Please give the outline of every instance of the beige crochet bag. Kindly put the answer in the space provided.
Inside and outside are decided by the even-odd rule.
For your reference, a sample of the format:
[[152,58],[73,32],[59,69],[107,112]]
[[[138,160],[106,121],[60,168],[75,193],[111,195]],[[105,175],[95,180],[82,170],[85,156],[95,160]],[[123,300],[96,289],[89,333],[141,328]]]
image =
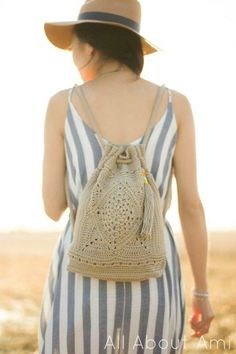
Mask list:
[[[164,220],[166,211],[170,205],[171,195],[171,179],[170,177],[164,208],[162,208],[158,186],[146,165],[145,156],[145,149],[148,137],[150,133],[155,110],[158,106],[166,85],[157,90],[155,101],[142,144],[134,145],[118,145],[103,141],[98,129],[95,119],[89,106],[81,86],[75,85],[81,98],[88,115],[92,119],[102,147],[103,153],[98,165],[80,195],[77,211],[73,212],[72,206],[70,201],[68,185],[68,178],[66,173],[66,192],[68,204],[70,208],[70,217],[73,228],[73,239],[68,251],[69,261],[67,265],[67,271],[77,272],[83,275],[109,280],[122,281],[144,280],[150,277],[161,277],[166,264],[166,257],[164,239]],[[172,166],[171,177],[173,172]]]

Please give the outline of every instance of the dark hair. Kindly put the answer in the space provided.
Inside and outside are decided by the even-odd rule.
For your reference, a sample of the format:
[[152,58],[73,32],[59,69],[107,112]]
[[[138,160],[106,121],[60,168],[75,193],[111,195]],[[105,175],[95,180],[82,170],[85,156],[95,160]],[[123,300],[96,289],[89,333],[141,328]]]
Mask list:
[[135,33],[123,27],[101,23],[91,23],[93,22],[86,23],[86,22],[74,26],[74,34],[78,37],[80,41],[89,43],[90,45],[99,50],[101,54],[104,59],[114,59],[128,66],[132,71],[138,75],[142,72],[143,67],[144,63],[143,52],[141,42],[141,38]]

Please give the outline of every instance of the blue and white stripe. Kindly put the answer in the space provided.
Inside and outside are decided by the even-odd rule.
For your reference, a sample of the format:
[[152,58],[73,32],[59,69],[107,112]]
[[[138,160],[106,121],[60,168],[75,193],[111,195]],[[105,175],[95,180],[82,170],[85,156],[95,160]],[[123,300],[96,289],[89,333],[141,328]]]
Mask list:
[[[124,309],[124,335],[123,339],[124,353],[152,354],[182,354],[185,318],[185,305],[184,286],[178,253],[170,223],[166,219],[165,228],[165,242],[167,257],[167,263],[163,276],[142,281],[124,282],[105,281],[66,271],[68,249],[72,240],[72,231],[69,217],[67,223],[59,237],[53,253],[43,293],[38,331],[39,354],[115,354],[114,350],[116,329],[121,327],[122,315]],[[79,116],[70,99],[70,89],[69,96],[68,112],[65,123],[65,149],[71,198],[74,209],[78,206],[80,194],[99,162],[102,152],[97,135]],[[147,165],[159,187],[161,198],[165,198],[177,136],[177,127],[176,120],[172,105],[172,92],[168,88],[169,100],[167,108],[160,120],[154,125],[146,149]],[[132,144],[139,143],[144,137],[135,140]]]

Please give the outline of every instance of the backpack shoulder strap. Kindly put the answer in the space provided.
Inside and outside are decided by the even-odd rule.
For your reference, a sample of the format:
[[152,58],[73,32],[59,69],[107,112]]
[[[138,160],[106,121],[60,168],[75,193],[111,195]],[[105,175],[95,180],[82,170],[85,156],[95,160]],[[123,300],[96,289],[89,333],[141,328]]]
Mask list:
[[88,102],[83,90],[82,85],[79,85],[75,84],[73,88],[75,89],[75,91],[77,94],[81,99],[83,106],[85,110],[86,114],[90,120],[95,129],[94,129],[97,134],[101,145],[104,147],[105,144],[104,144],[102,136],[99,129],[94,115]]
[[147,142],[148,140],[151,132],[153,120],[154,120],[154,113],[155,113],[157,109],[159,109],[160,104],[164,91],[165,87],[164,83],[160,88],[158,87],[155,97],[154,102],[152,109],[152,111],[149,119],[148,122],[144,136],[143,143],[146,148]]
[[[74,89],[77,94],[81,99],[86,113],[91,122],[95,128],[94,130],[95,130],[97,134],[101,145],[104,147],[105,144],[104,144],[102,136],[99,129],[94,115],[89,105],[83,90],[82,85],[79,85],[75,84],[73,88],[70,95],[70,100],[71,98],[73,89]],[[159,107],[164,91],[165,87],[164,83],[160,88],[158,87],[155,97],[154,102],[151,113],[144,136],[143,144],[144,144],[145,148],[151,132],[153,120],[154,120],[154,114]]]

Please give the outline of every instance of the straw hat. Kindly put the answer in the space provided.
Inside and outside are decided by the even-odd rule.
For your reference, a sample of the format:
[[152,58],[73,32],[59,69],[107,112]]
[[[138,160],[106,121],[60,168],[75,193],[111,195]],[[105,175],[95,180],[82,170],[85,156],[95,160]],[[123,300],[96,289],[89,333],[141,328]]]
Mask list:
[[44,23],[44,30],[49,41],[55,46],[62,49],[69,49],[71,43],[73,31],[73,27],[81,23],[90,22],[104,23],[106,24],[119,26],[130,30],[140,36],[144,55],[150,54],[157,51],[161,50],[161,49],[149,41],[143,36],[140,34],[141,12],[141,6],[138,0],[85,0],[84,4],[81,6],[77,20],[73,21],[53,22],[48,22]]

